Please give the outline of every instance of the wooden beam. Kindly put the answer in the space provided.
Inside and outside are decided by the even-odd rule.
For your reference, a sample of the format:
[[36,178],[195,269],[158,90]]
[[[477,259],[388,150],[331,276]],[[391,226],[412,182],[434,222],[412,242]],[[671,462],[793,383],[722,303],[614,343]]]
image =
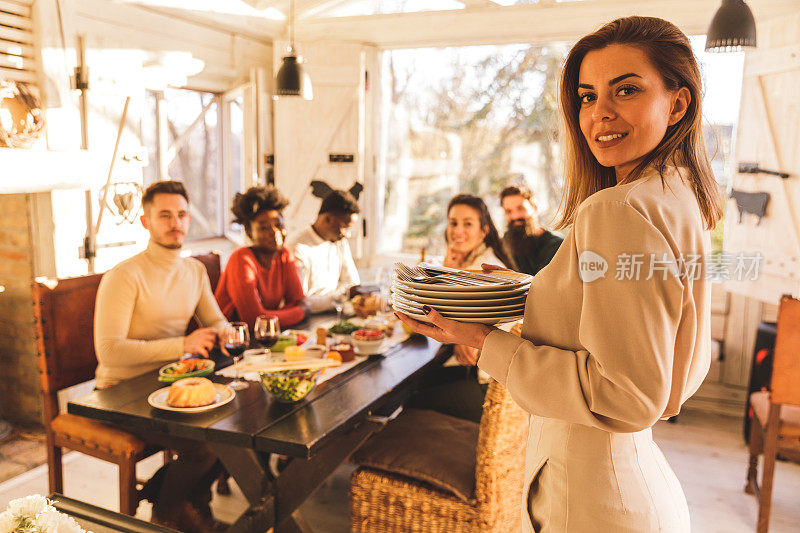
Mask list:
[[[719,6],[719,0],[649,0],[645,2],[628,0],[586,0],[579,2],[527,4],[503,7],[491,6],[466,9],[318,19],[310,18],[298,20],[296,33],[299,40],[346,40],[373,44],[385,48],[405,48],[435,46],[570,41],[594,30],[604,23],[619,17],[634,15],[654,16],[670,20],[688,34],[705,34],[708,25]],[[794,12],[800,8],[797,0],[750,0],[749,3],[757,21]]]
[[478,7],[496,6],[500,5],[490,0],[457,0],[460,2],[467,8]]
[[762,76],[796,70],[800,70],[800,44],[796,44],[777,48],[773,48],[762,51],[757,49],[752,51],[747,52],[744,70],[744,76],[749,77]]
[[[323,14],[327,11],[346,3],[349,0],[303,0],[297,4],[296,13],[297,20],[317,17],[317,15]],[[287,9],[287,17],[288,15],[288,7]]]
[[144,3],[140,3],[135,0],[121,0],[121,2],[133,5],[144,10],[170,16],[180,20],[202,25],[219,30],[226,31],[268,44],[274,39],[282,36],[286,25],[285,21],[269,19],[265,17],[242,15],[160,6]]

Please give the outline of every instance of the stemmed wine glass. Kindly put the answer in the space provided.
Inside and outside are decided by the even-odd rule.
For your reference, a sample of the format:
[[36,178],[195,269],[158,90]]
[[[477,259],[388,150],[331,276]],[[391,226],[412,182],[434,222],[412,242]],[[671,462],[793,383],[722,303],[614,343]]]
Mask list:
[[[224,345],[229,354],[233,357],[234,365],[237,364],[249,343],[249,336],[248,325],[243,322],[233,322],[223,331],[223,339]],[[239,370],[235,365],[235,379],[228,385],[235,390],[240,390],[248,387],[247,383],[240,379]]]
[[345,303],[348,301],[349,289],[348,287],[338,287],[332,296],[332,301],[337,312],[337,322],[342,322],[342,311]]
[[255,343],[259,345],[267,351],[275,345],[279,339],[280,331],[280,325],[278,317],[263,315],[259,315],[255,321],[253,334]]

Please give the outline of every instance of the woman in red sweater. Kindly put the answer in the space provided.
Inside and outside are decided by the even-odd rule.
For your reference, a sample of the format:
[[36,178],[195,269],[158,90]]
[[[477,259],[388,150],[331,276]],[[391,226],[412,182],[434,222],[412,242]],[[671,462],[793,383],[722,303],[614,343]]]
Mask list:
[[286,234],[282,212],[289,202],[275,187],[252,187],[243,194],[237,192],[231,210],[235,217],[235,221],[243,226],[253,246],[238,248],[230,257],[216,289],[215,296],[224,315],[231,321],[238,320],[246,322],[252,331],[256,318],[260,315],[277,316],[282,326],[291,326],[304,320],[308,314],[303,291],[292,253],[284,245]]

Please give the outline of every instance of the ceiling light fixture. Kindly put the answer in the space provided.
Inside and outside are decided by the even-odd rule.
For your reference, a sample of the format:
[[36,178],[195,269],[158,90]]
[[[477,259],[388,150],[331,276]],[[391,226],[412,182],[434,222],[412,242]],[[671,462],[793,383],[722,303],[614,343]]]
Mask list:
[[743,0],[722,0],[722,4],[715,14],[708,28],[705,50],[711,52],[726,52],[737,51],[744,47],[756,47],[756,27],[754,17],[749,7]]
[[306,100],[313,100],[313,91],[310,78],[308,74],[303,67],[302,56],[298,56],[296,52],[294,34],[294,18],[295,14],[294,5],[294,0],[291,0],[290,33],[290,45],[287,50],[289,55],[283,57],[283,62],[276,75],[275,93],[275,97],[286,96],[299,96]]

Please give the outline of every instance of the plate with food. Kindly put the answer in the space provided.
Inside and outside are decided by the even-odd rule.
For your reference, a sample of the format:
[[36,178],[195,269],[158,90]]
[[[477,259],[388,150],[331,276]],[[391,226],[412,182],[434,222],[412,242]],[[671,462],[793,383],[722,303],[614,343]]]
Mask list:
[[190,358],[168,364],[159,369],[159,373],[158,380],[166,383],[172,383],[178,380],[194,377],[203,377],[209,375],[214,371],[215,365],[213,360],[201,358]]
[[226,385],[212,382],[208,379],[203,377],[193,377],[178,380],[171,385],[158,390],[150,394],[147,401],[153,407],[163,410],[188,413],[204,412],[225,405],[235,398],[235,391]]
[[283,335],[287,336],[291,336],[295,338],[297,346],[301,346],[305,344],[312,335],[311,331],[305,330],[288,329],[283,332]]

